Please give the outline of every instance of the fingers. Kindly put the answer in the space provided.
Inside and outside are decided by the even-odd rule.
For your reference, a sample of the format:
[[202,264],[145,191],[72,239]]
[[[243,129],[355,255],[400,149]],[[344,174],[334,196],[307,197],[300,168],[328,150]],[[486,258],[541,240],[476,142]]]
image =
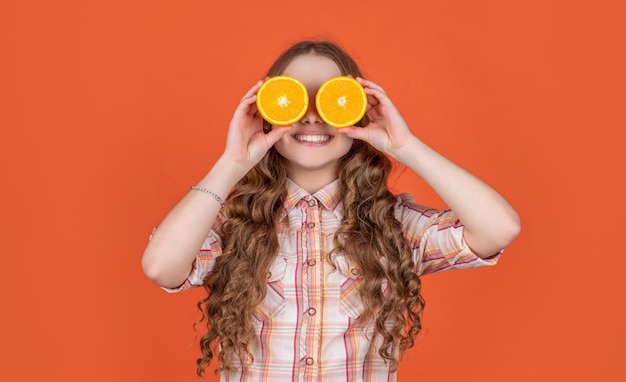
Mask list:
[[375,88],[365,88],[365,91],[368,97],[368,101],[372,107],[376,107],[380,105],[388,106],[393,105],[389,98],[383,90]]
[[271,131],[266,134],[265,135],[265,139],[267,146],[268,149],[272,146],[279,140],[288,132],[293,128],[293,124],[288,126],[274,126]]
[[363,86],[367,95],[368,103],[371,107],[375,107],[380,104],[391,104],[391,101],[382,87],[371,81],[358,77],[357,79]]
[[256,105],[256,93],[264,81],[258,81],[253,87],[248,90],[241,100],[237,108],[235,113],[240,113],[241,116],[246,114],[253,116],[252,115],[256,114],[257,110]]
[[362,140],[364,141],[368,141],[369,135],[369,129],[367,128],[363,128],[351,126],[352,127],[347,127],[338,129],[337,132],[341,134],[343,134],[349,137],[349,138]]
[[358,77],[357,80],[366,88],[370,88],[377,89],[383,93],[385,93],[384,89],[379,85],[371,81]]
[[249,89],[242,99],[242,102],[249,97],[256,94],[256,93],[262,84],[263,82],[263,80],[259,80],[253,87]]
[[382,118],[382,116],[379,111],[376,107],[372,107],[368,109],[366,113],[370,121],[377,121]]

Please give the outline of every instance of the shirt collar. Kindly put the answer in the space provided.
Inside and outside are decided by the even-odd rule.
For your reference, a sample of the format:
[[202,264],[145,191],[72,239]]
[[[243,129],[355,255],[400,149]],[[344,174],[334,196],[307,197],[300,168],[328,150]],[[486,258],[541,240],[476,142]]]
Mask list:
[[340,219],[343,217],[343,207],[341,201],[342,200],[339,185],[339,181],[338,179],[330,183],[311,195],[295,183],[291,179],[287,178],[287,192],[283,199],[283,213],[281,214],[280,221],[289,213],[289,211],[293,208],[303,199],[306,200],[311,200],[315,199],[325,208],[331,211]]

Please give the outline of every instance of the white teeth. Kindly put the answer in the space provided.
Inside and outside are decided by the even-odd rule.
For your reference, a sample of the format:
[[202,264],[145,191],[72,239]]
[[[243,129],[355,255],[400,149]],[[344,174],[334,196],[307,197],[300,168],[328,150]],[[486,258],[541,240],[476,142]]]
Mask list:
[[295,135],[294,137],[298,140],[304,142],[322,143],[323,142],[327,141],[332,137],[329,135]]

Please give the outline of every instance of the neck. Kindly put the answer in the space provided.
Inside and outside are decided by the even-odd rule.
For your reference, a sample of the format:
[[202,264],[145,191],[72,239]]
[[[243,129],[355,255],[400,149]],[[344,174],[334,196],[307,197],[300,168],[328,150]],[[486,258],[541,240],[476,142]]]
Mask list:
[[310,194],[313,194],[332,182],[337,179],[337,171],[330,172],[326,169],[322,170],[310,170],[298,169],[298,171],[288,171],[288,177],[295,183]]

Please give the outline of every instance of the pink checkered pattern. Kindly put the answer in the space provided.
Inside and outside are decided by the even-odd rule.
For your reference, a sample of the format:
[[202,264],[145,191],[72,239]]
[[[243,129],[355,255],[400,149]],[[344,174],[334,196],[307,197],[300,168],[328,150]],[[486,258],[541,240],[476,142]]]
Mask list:
[[[374,326],[358,324],[357,320],[364,308],[358,293],[358,287],[361,277],[358,267],[339,253],[334,258],[338,270],[329,265],[326,255],[333,247],[333,236],[343,216],[343,209],[337,180],[311,196],[289,180],[282,221],[277,233],[282,247],[270,270],[265,301],[256,309],[252,319],[256,326],[256,337],[251,350],[255,360],[250,367],[222,376],[222,381],[321,381],[334,382],[347,381],[396,381],[396,375],[377,353],[378,335],[373,342]],[[440,211],[420,206],[406,193],[398,196],[395,212],[396,218],[402,223],[413,254],[416,273],[420,275],[436,272],[496,264],[500,253],[487,260],[481,259],[472,252],[463,239],[463,227],[452,211]],[[215,258],[221,254],[221,239],[212,231],[205,241],[196,259],[190,275],[180,288],[166,290],[174,292],[200,285],[213,266]]]

